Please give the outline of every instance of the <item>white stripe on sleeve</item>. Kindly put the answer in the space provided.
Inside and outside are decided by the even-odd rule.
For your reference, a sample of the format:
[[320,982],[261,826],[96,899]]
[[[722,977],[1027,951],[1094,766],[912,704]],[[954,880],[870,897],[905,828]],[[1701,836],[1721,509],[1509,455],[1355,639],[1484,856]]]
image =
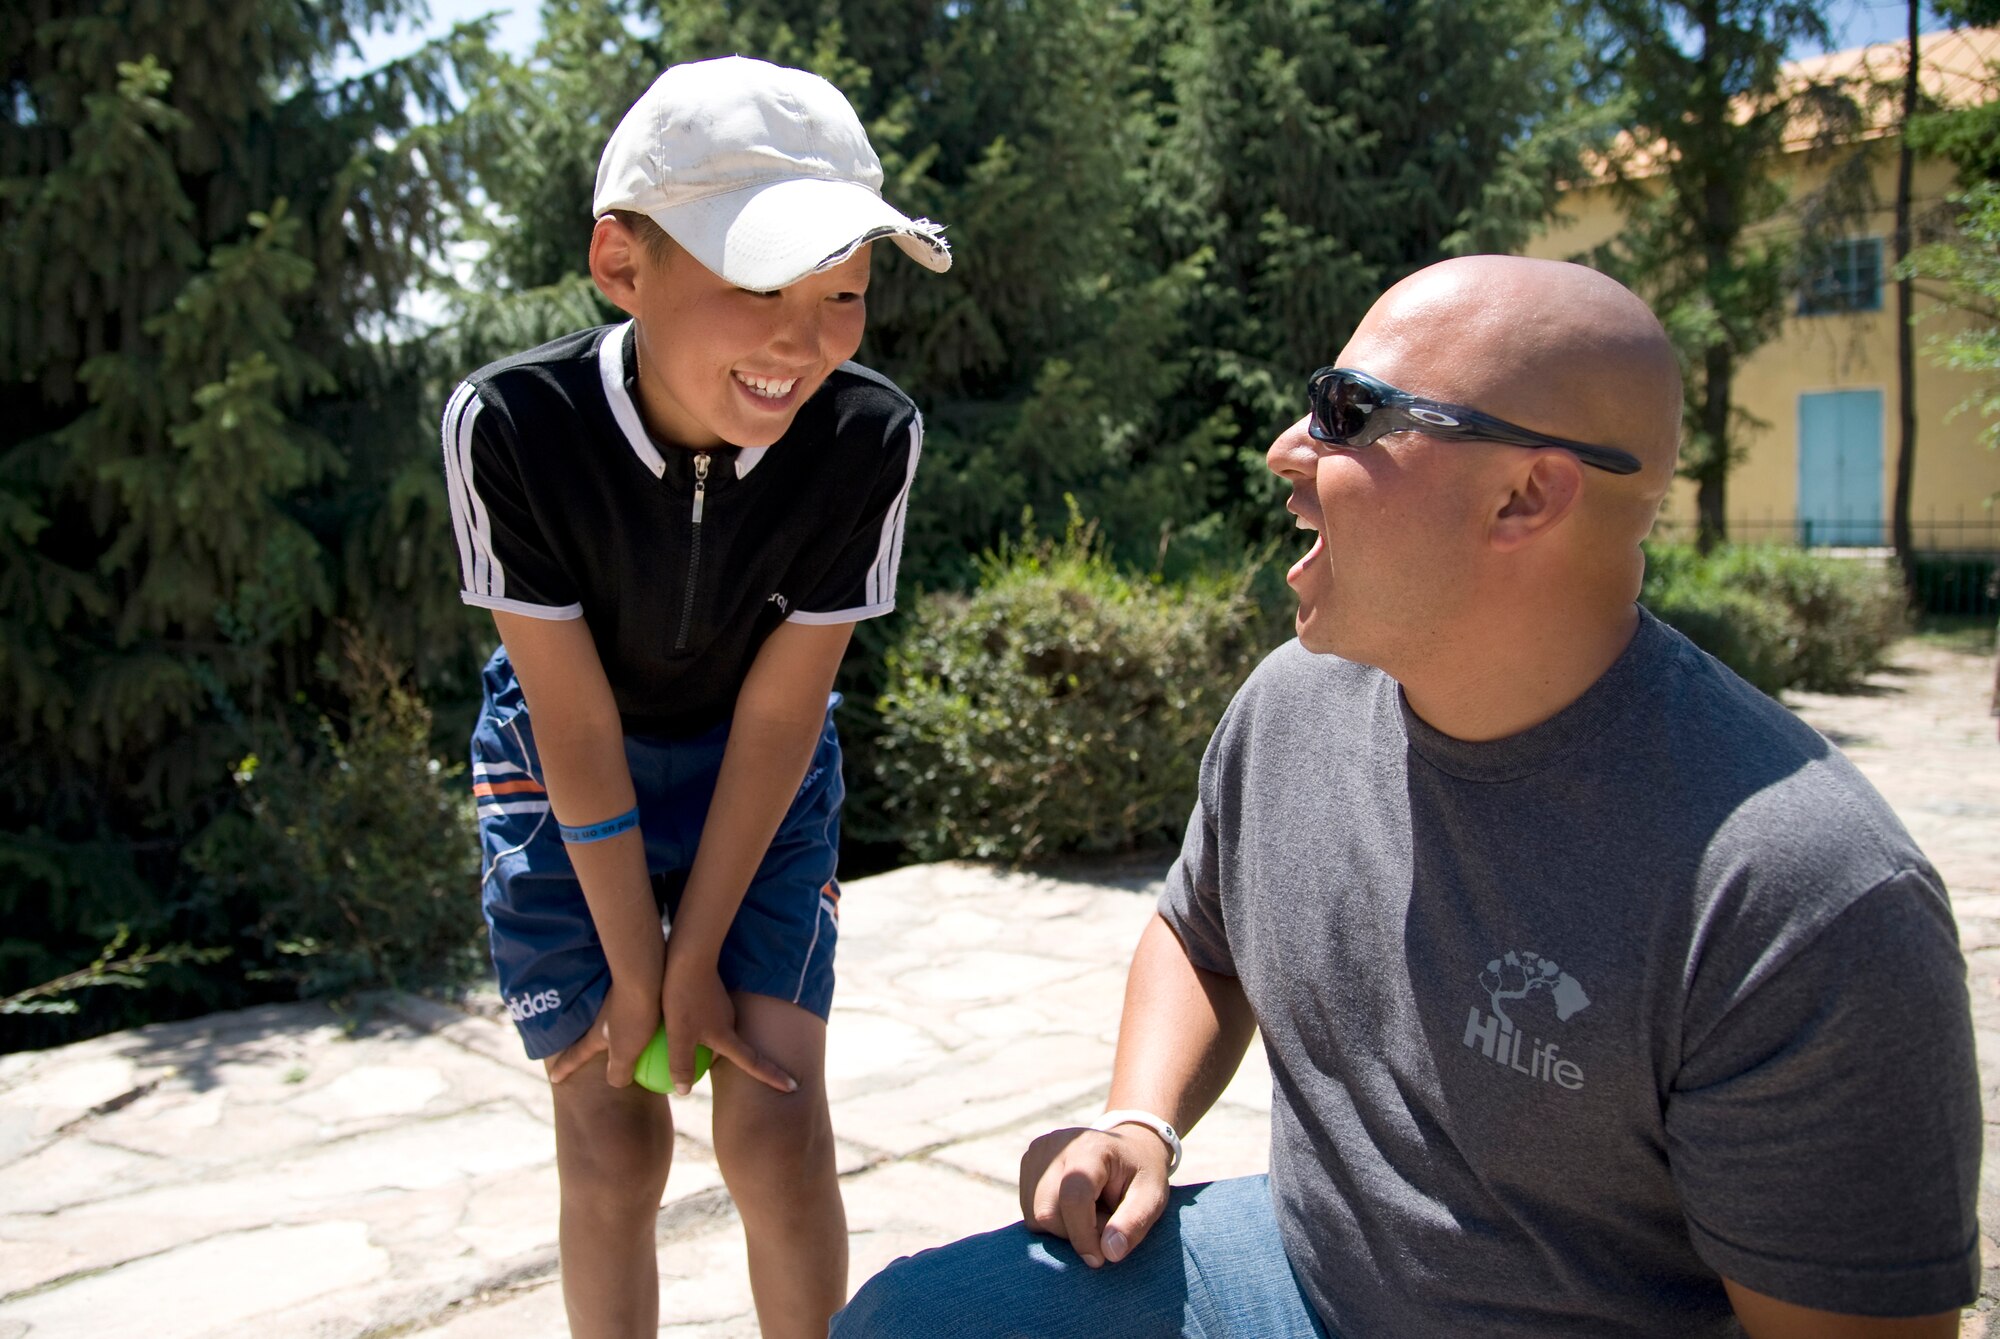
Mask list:
[[865,586],[865,596],[868,606],[893,605],[897,572],[899,566],[909,495],[921,451],[922,437],[922,420],[920,414],[913,416],[910,427],[910,443],[905,477],[897,496],[885,513],[876,559],[869,569]]
[[462,591],[460,601],[469,606],[520,614],[549,621],[565,621],[580,618],[583,612],[580,602],[564,606],[552,606],[505,598],[484,596]]
[[465,504],[466,484],[461,474],[456,446],[459,419],[468,411],[468,401],[476,401],[476,395],[468,384],[460,383],[448,400],[441,422],[441,443],[448,498],[461,568],[462,589],[472,589],[473,553],[470,537],[470,508]]
[[448,403],[443,425],[445,465],[455,533],[459,544],[464,594],[500,600],[506,596],[505,572],[493,549],[490,518],[474,481],[474,427],[482,405],[477,393],[470,384],[461,384]]

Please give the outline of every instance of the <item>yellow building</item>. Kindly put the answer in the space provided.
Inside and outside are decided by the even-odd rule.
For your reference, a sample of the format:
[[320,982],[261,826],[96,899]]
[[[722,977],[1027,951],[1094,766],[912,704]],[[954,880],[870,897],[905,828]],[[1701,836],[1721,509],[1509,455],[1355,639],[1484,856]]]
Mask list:
[[[1855,221],[1834,247],[1831,267],[1795,295],[1781,333],[1739,365],[1733,403],[1763,425],[1736,436],[1742,457],[1728,475],[1725,511],[1732,540],[1784,539],[1815,545],[1886,545],[1900,433],[1895,318],[1893,222],[1898,149],[1893,106],[1881,107],[1874,128],[1843,149],[1813,151],[1803,129],[1780,168],[1795,203],[1822,186],[1842,155],[1865,154],[1878,207]],[[1973,375],[1939,368],[1926,345],[1938,334],[1965,327],[1966,316],[1945,309],[1920,283],[1915,296],[1917,430],[1911,516],[1915,545],[1922,550],[2000,551],[2000,514],[1989,502],[2000,489],[2000,455],[1979,441],[1984,424],[1974,412],[1954,413],[1980,383]],[[2000,65],[2000,29],[1976,29],[1919,40],[1925,90],[1944,105],[1964,105],[1994,97],[1993,70]],[[1610,184],[1591,184],[1567,192],[1546,231],[1523,250],[1539,257],[1573,258],[1614,237],[1623,223],[1617,193]],[[1800,77],[1816,80],[1845,76],[1899,81],[1906,66],[1906,42],[1894,42],[1815,58],[1790,67]],[[1918,159],[1913,174],[1914,219],[1940,211],[1958,184],[1949,161]],[[1657,532],[1674,538],[1693,535],[1694,485],[1681,480],[1670,497]],[[1771,226],[1798,226],[1784,215]]]

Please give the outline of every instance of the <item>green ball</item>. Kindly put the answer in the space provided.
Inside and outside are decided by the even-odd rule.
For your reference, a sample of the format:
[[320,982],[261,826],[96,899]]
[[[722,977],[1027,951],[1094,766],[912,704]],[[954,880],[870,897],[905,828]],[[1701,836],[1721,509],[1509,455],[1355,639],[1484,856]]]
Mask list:
[[[672,1092],[672,1081],[670,1077],[667,1034],[663,1025],[656,1032],[638,1059],[634,1071],[634,1082],[654,1092],[664,1094]],[[694,1081],[698,1082],[709,1070],[714,1059],[713,1052],[703,1044],[695,1048],[695,1064]]]

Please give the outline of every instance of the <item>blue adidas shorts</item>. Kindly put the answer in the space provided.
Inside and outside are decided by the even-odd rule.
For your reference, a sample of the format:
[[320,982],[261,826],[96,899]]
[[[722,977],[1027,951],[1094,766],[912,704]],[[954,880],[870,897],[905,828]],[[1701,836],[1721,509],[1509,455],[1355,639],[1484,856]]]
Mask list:
[[[484,702],[471,745],[472,773],[482,848],[482,901],[499,988],[532,1059],[553,1055],[585,1034],[610,988],[609,966],[551,813],[526,703],[502,647],[483,669]],[[832,1003],[839,892],[835,877],[843,787],[840,750],[831,712],[841,699],[835,694],[805,779],[750,885],[721,950],[718,972],[725,988],[782,998],[827,1018]],[[625,748],[638,800],[648,868],[664,923],[677,909],[710,804],[728,734],[728,723],[688,740],[628,735]]]

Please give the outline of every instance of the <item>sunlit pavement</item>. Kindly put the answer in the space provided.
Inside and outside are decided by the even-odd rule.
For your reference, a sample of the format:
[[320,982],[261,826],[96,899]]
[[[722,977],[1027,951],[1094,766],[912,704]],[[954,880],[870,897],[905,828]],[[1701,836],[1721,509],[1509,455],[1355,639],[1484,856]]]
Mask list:
[[[54,1051],[0,1058],[0,1339],[131,1333],[154,1339],[424,1336],[428,1339],[552,1339],[565,1333],[555,1255],[556,1194],[548,1089],[490,995],[462,1010],[391,995],[342,1016],[319,1004],[260,1009],[122,1033]],[[915,867],[846,885],[829,1077],[857,1283],[900,1254],[1016,1220],[1016,1160],[1032,1136],[1102,1109],[1126,960],[1149,914],[1162,866],[1157,863],[1054,878],[955,864]],[[2000,1103],[2000,751],[1987,710],[1991,660],[1912,644],[1866,696],[1798,695],[1800,714],[1840,743],[1896,807],[1951,884],[1971,971],[1988,1110]],[[754,1336],[739,1228],[710,1154],[706,1084],[675,1106],[681,1133],[659,1228],[663,1335]],[[1262,1170],[1267,1156],[1268,1077],[1258,1049],[1190,1141],[1180,1182]],[[1999,1266],[2000,1185],[1989,1134],[1986,1262]],[[1974,1315],[1964,1333],[1985,1335],[1985,1315]]]

